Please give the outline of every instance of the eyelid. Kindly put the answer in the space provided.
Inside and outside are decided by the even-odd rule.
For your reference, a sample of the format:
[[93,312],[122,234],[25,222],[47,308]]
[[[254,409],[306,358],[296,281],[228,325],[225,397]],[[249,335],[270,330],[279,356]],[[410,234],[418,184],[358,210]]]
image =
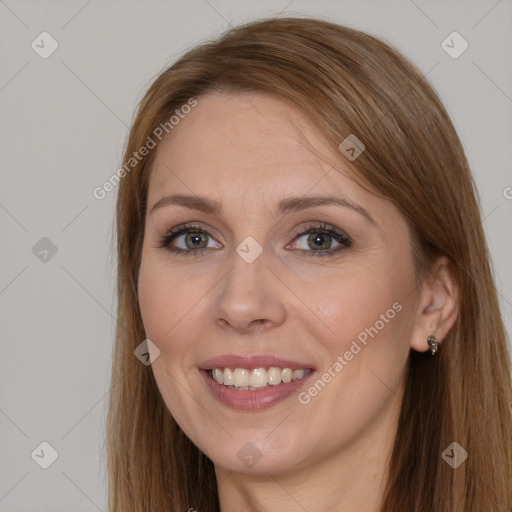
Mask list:
[[189,232],[197,232],[203,234],[219,243],[210,232],[208,228],[203,227],[199,225],[184,223],[169,229],[165,231],[165,233],[160,239],[158,247],[167,249],[172,252],[180,252],[184,253],[188,251],[191,252],[201,252],[208,248],[188,249],[182,249],[178,248],[172,249],[169,248],[170,243],[177,238]]
[[353,240],[346,232],[324,222],[318,221],[308,223],[308,225],[295,229],[295,237],[290,243],[286,245],[286,248],[297,244],[296,240],[304,236],[315,233],[325,234],[336,241],[339,244],[334,249],[330,248],[327,250],[316,250],[294,249],[309,257],[322,258],[335,256],[352,246]]
[[348,242],[352,243],[352,238],[344,231],[328,223],[321,221],[310,221],[309,223],[298,228],[294,228],[295,237],[302,236],[312,231],[317,230],[320,232],[326,232],[344,239]]
[[[294,249],[295,251],[319,258],[333,256],[352,245],[352,239],[346,232],[335,227],[323,221],[312,221],[298,228],[295,228],[293,232],[295,235],[291,242],[285,245],[285,249],[296,243],[296,239],[315,232],[326,234],[337,241],[339,245],[337,248],[326,250],[316,250]],[[178,237],[189,232],[199,232],[214,240],[218,243],[210,232],[209,229],[194,223],[183,223],[167,230],[161,239],[158,248],[163,248],[172,253],[179,255],[193,255],[197,256],[209,249],[208,247],[192,249],[172,248],[170,246],[171,242]]]

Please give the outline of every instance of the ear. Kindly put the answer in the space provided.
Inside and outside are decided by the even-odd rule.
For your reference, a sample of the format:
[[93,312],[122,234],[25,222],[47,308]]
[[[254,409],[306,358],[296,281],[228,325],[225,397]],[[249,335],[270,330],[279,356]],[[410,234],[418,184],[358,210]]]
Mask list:
[[442,256],[435,261],[427,278],[422,282],[417,305],[417,314],[411,342],[411,348],[419,352],[425,352],[430,348],[427,342],[427,337],[435,333],[441,345],[443,341],[455,323],[458,315],[458,287],[453,266],[446,256]]

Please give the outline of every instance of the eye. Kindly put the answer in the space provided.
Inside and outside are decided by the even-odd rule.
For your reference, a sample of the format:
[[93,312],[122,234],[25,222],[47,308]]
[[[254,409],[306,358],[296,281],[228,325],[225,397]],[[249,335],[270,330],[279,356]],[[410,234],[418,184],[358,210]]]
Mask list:
[[[325,224],[319,225],[310,225],[296,232],[296,236],[293,243],[286,246],[287,249],[297,250],[311,257],[325,257],[332,256],[351,246],[352,242],[351,238],[345,233]],[[182,225],[170,230],[162,237],[158,246],[172,253],[185,256],[200,256],[205,250],[222,248],[222,245],[214,241],[210,234],[200,226],[192,225]]]
[[179,254],[187,256],[192,254],[197,255],[203,254],[203,250],[223,247],[213,240],[207,232],[201,227],[193,225],[186,225],[174,228],[167,233],[160,241],[159,247],[167,250],[173,253]]
[[[345,233],[325,224],[320,225],[311,225],[296,232],[296,236],[300,241],[293,244],[291,248],[303,251],[309,256],[316,257],[324,257],[332,256],[351,246],[352,242],[351,238]],[[286,248],[290,248],[289,244]]]

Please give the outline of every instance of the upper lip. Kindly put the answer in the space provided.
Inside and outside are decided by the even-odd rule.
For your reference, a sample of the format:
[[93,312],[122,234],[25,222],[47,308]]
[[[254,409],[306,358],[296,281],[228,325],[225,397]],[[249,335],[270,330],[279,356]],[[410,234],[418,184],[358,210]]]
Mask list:
[[303,363],[299,362],[267,355],[247,355],[243,356],[237,355],[220,355],[203,362],[199,367],[204,370],[209,370],[217,368],[246,368],[246,369],[274,367],[289,368],[293,370],[298,369],[315,369],[308,363]]

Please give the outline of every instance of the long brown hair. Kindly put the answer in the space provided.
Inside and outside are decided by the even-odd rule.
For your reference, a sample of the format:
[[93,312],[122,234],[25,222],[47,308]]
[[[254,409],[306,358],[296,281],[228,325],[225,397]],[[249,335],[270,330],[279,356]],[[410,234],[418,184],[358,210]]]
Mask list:
[[[321,20],[306,18],[280,18],[257,21],[235,28],[214,40],[193,48],[155,79],[141,102],[129,136],[123,163],[127,164],[162,124],[191,99],[201,102],[201,95],[214,90],[255,91],[272,94],[299,107],[318,128],[335,150],[349,134],[355,134],[367,147],[361,156],[350,164],[359,179],[393,202],[409,223],[420,273],[425,273],[433,254],[444,254],[452,262],[458,285],[459,318],[435,358],[426,358],[411,350],[406,388],[381,511],[511,512],[512,508],[512,391],[509,353],[481,220],[479,202],[461,143],[439,98],[422,74],[393,48],[368,34]],[[118,319],[107,426],[109,502],[111,512],[182,511],[191,508],[209,512],[220,510],[213,462],[200,452],[179,428],[164,404],[150,368],[134,357],[134,349],[146,338],[138,305],[137,284],[143,238],[149,175],[156,150],[150,150],[147,155],[131,162],[119,183],[117,205]],[[440,455],[454,441],[469,453],[467,460],[455,470]]]

